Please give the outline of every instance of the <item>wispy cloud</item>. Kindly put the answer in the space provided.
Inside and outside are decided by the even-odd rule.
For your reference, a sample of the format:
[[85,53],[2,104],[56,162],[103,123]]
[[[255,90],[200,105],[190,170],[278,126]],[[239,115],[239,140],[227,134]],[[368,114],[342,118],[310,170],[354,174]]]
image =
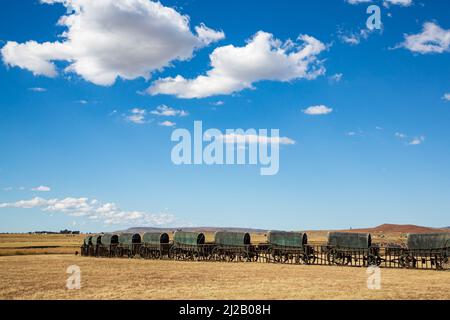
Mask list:
[[41,185],[41,186],[36,187],[32,188],[31,187],[31,191],[42,192],[50,192],[51,190],[51,188],[50,187]]
[[331,83],[337,83],[341,82],[341,81],[343,78],[343,74],[341,73],[337,73],[333,75],[328,77],[328,78]]
[[159,125],[161,126],[168,127],[172,127],[176,126],[176,123],[175,122],[167,121],[163,121],[165,122],[160,122]]
[[124,115],[124,116],[127,121],[137,124],[142,124],[146,123],[146,121],[145,117],[147,113],[147,111],[143,109],[137,108],[133,108],[133,109],[129,111],[130,112]]
[[394,135],[398,138],[402,139],[406,139],[408,136],[405,134],[404,133],[396,132]]
[[47,90],[46,88],[38,87],[33,87],[28,89],[31,91],[36,92],[42,93],[40,92],[46,92]]
[[154,214],[141,211],[126,211],[122,210],[114,203],[103,203],[95,199],[83,198],[74,198],[70,197],[62,199],[47,199],[36,197],[29,200],[22,200],[10,203],[0,203],[0,208],[13,208],[32,209],[36,208],[46,212],[55,212],[64,214],[75,217],[83,217],[90,220],[99,221],[109,225],[129,225],[152,226],[158,226],[167,225],[175,222],[176,218],[173,214],[165,213]]
[[420,137],[416,137],[411,140],[408,144],[411,145],[419,145],[425,142],[425,137],[423,136],[418,136]]
[[237,143],[244,144],[253,144],[257,143],[262,144],[271,144],[288,145],[292,145],[296,144],[296,141],[290,138],[286,137],[270,137],[262,135],[252,134],[241,134],[234,133],[230,134],[225,134],[218,138],[227,144],[233,144]]
[[[405,6],[405,7],[409,6],[413,4],[413,0],[383,0],[383,4],[385,7],[389,7],[391,5]],[[353,5],[376,2],[375,0],[345,0],[345,2],[346,2]]]
[[443,99],[447,101],[450,101],[450,93],[446,93],[445,95],[444,93]]
[[406,134],[398,132],[397,131],[394,135],[398,138],[404,141],[405,141],[406,145],[411,145],[411,146],[415,145],[419,145],[424,143],[426,139],[424,135],[411,138]]
[[[367,40],[371,34],[377,31],[376,29],[372,30],[370,30],[366,28],[363,28],[358,31],[347,31],[339,30],[338,33],[338,37],[341,41],[342,42],[351,45],[356,45],[360,44],[362,40]],[[383,30],[379,30],[380,33]]]
[[324,105],[318,105],[316,106],[311,106],[304,110],[303,109],[303,113],[308,114],[306,115],[311,115],[315,116],[320,115],[326,115],[331,113],[332,111],[333,113],[333,109],[328,107]]

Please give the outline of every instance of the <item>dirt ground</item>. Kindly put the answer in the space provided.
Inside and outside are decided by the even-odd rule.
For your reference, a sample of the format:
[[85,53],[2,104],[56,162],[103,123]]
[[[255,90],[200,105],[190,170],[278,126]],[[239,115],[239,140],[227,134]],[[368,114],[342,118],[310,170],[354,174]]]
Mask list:
[[[152,261],[136,259],[103,259],[83,257],[71,255],[32,255],[28,256],[8,256],[0,257],[0,299],[250,299],[434,299],[450,299],[450,272],[381,269],[381,290],[368,290],[366,268],[283,265],[255,263],[218,263],[196,262]],[[81,272],[81,290],[67,290],[66,281],[69,276],[66,271],[70,265],[79,265]]]

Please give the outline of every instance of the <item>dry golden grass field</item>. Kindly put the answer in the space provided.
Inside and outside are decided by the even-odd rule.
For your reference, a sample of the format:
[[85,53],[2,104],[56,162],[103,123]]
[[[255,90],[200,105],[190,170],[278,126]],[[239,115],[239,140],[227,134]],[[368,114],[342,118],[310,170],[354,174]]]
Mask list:
[[[66,255],[34,255],[30,256],[18,256],[0,257],[0,299],[250,299],[433,299],[450,299],[450,272],[382,269],[382,290],[369,290],[366,285],[367,277],[365,268],[358,268],[286,265],[246,263],[219,263],[197,262],[151,261],[136,259],[103,259]],[[66,268],[72,265],[78,265],[81,269],[81,290],[66,290]]]
[[0,256],[24,255],[41,254],[72,254],[79,249],[85,236],[83,235],[66,235],[54,234],[50,235],[20,234],[0,234]]

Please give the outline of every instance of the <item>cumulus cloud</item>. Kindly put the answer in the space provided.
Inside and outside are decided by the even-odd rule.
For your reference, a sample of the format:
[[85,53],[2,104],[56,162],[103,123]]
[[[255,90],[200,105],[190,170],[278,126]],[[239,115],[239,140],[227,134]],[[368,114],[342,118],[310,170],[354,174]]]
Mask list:
[[151,114],[159,116],[174,117],[178,116],[183,117],[189,115],[189,113],[183,110],[178,110],[173,108],[166,105],[162,105],[155,108],[157,109],[150,112]]
[[404,47],[405,48],[413,52],[421,54],[425,54],[440,53],[449,52],[450,48],[450,30],[446,30],[442,28],[438,25],[432,22],[424,23],[422,32],[418,34],[409,35],[405,35],[405,41],[396,47]]
[[114,84],[117,78],[128,80],[139,78],[149,79],[154,71],[170,66],[172,61],[183,61],[191,58],[195,50],[224,38],[224,32],[210,29],[203,24],[195,28],[196,33],[191,32],[188,16],[182,15],[172,8],[166,7],[160,3],[148,0],[129,0],[125,1],[107,0],[96,1],[88,0],[40,0],[46,4],[62,3],[67,9],[67,14],[60,18],[58,24],[66,29],[61,35],[61,41],[39,43],[33,40],[23,43],[8,41],[1,51],[4,63],[10,66],[29,70],[36,75],[55,77],[58,73],[55,61],[68,62],[65,72],[74,72],[86,80],[98,85],[108,86]]
[[14,208],[31,209],[36,208],[46,212],[56,212],[75,217],[83,217],[88,219],[102,222],[108,225],[127,225],[158,226],[171,224],[176,221],[175,216],[167,213],[153,214],[140,211],[126,211],[122,210],[114,203],[103,203],[95,199],[83,198],[47,199],[36,197],[36,198],[9,203],[0,203],[0,208]]
[[325,115],[330,113],[334,110],[324,105],[318,105],[316,106],[312,106],[302,111],[306,114],[315,116],[318,115]]
[[247,89],[254,89],[253,84],[263,80],[287,82],[298,79],[314,79],[325,72],[322,62],[316,57],[327,48],[322,42],[308,35],[301,35],[296,43],[290,40],[283,42],[275,38],[271,33],[260,31],[247,41],[245,47],[237,47],[230,45],[216,48],[210,56],[212,68],[205,75],[201,75],[193,79],[187,79],[180,75],[155,81],[148,91],[151,95],[165,94],[187,99],[196,98],[203,98],[218,95],[227,95]]
[[445,95],[444,93],[443,99],[447,101],[450,101],[450,93],[446,93]]
[[51,191],[51,188],[50,187],[41,185],[41,186],[36,187],[31,189],[31,191],[43,192],[47,192]]

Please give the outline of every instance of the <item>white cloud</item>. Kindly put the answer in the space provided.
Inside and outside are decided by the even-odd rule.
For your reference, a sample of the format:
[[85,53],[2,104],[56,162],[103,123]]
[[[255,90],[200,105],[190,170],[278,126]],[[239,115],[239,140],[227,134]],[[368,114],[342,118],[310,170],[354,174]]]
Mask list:
[[220,41],[221,40],[225,38],[225,35],[223,31],[216,31],[212,29],[207,27],[203,24],[199,26],[195,27],[198,37],[205,45],[208,45],[214,42]]
[[343,74],[341,73],[337,73],[333,75],[328,78],[330,82],[335,83],[339,83],[343,78]]
[[36,87],[32,87],[34,88],[29,88],[30,91],[37,92],[41,92],[39,93],[43,92],[46,92],[47,90],[46,88]]
[[51,4],[59,3],[67,7],[67,14],[60,18],[58,24],[66,28],[61,37],[62,41],[39,43],[33,40],[23,43],[9,41],[1,50],[4,63],[10,66],[26,69],[37,75],[56,77],[58,72],[54,61],[66,61],[69,65],[65,68],[65,72],[74,72],[86,80],[98,85],[108,86],[114,84],[118,77],[127,80],[142,78],[149,79],[152,72],[171,66],[172,61],[183,61],[191,58],[195,50],[224,38],[224,33],[215,31],[202,24],[196,28],[196,34],[191,32],[188,16],[182,15],[172,8],[166,7],[158,2],[147,0],[128,0],[124,1],[108,0],[95,1],[85,0],[41,0],[42,3]]
[[353,5],[357,4],[364,3],[372,2],[372,0],[344,0],[348,3]]
[[356,32],[352,32],[339,30],[338,32],[338,36],[341,41],[347,44],[352,45],[356,45],[360,44],[362,40],[367,40],[371,34],[372,33],[377,29],[371,30],[365,28]]
[[408,139],[410,141],[408,141],[404,142],[408,145],[419,145],[425,142],[425,136],[421,136],[415,137],[410,140],[408,138],[408,135],[404,134],[405,133],[396,132],[395,135],[398,138],[404,140]]
[[165,121],[158,124],[161,126],[170,127],[172,127],[176,126],[176,123],[169,121]]
[[41,186],[36,187],[31,189],[31,191],[43,192],[47,192],[51,191],[51,188],[50,187],[41,185]]
[[12,191],[13,189],[13,187],[5,187],[1,189],[4,191]]
[[443,99],[447,101],[450,101],[450,93],[446,93],[445,95],[444,93]]
[[[383,2],[384,6],[388,7],[390,5],[409,6],[414,2],[411,0],[384,0]],[[346,2],[350,4],[355,5],[363,3],[369,3],[376,2],[373,0],[345,0]]]
[[408,144],[411,145],[419,145],[425,142],[425,137],[423,136],[419,136],[421,137],[416,137],[411,140]]
[[151,95],[165,94],[187,99],[196,98],[203,98],[218,95],[227,95],[247,89],[254,89],[253,84],[263,80],[287,82],[298,79],[313,79],[325,73],[325,69],[317,57],[326,47],[322,42],[308,35],[301,35],[296,43],[290,40],[283,42],[274,38],[272,34],[260,31],[251,38],[244,47],[237,47],[230,45],[216,48],[210,56],[212,68],[205,75],[201,75],[193,79],[187,79],[180,75],[155,81],[148,91]]
[[145,117],[147,112],[146,110],[137,108],[132,108],[126,116],[125,114],[125,119],[130,122],[137,124],[144,124],[146,121]]
[[398,132],[397,133],[396,131],[395,136],[401,139],[406,139],[408,136],[406,134]]
[[318,106],[313,106],[306,108],[308,109],[303,110],[304,113],[308,115],[325,115],[330,113],[334,110],[324,105],[316,105]]
[[441,53],[450,51],[450,30],[443,29],[438,25],[432,22],[424,23],[422,32],[418,34],[410,35],[405,35],[405,41],[396,47],[403,47],[413,52],[422,54]]
[[182,117],[189,115],[189,113],[183,110],[178,110],[165,105],[161,105],[156,108],[157,109],[150,112],[150,113],[154,115],[160,116],[173,117],[179,116]]
[[11,203],[0,203],[0,208],[17,208],[30,209],[37,208],[46,212],[57,212],[69,215],[75,217],[84,217],[91,220],[100,221],[109,225],[135,225],[146,226],[144,225],[155,226],[167,225],[176,221],[175,215],[166,213],[154,214],[138,211],[123,211],[114,203],[102,203],[96,199],[82,198],[46,199],[37,197],[30,200],[23,200]]
[[227,144],[233,144],[238,143],[242,144],[244,143],[253,144],[257,143],[262,144],[272,144],[276,143],[280,145],[293,145],[296,143],[293,139],[286,137],[270,137],[262,135],[248,134],[241,134],[234,133],[230,134],[225,134],[218,138]]
[[385,7],[389,7],[391,5],[397,5],[406,7],[412,5],[413,1],[411,0],[384,0],[383,4],[384,4]]
[[221,106],[225,104],[225,102],[220,100],[219,101],[213,102],[212,105],[217,106]]

